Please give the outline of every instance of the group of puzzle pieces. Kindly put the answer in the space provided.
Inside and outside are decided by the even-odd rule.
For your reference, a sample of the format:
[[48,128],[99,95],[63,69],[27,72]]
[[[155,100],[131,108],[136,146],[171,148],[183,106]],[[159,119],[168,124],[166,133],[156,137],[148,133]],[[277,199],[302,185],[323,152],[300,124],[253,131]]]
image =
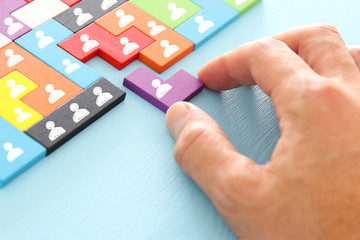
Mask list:
[[[50,153],[115,106],[124,100],[126,93],[83,63],[98,55],[119,70],[137,59],[160,74],[198,47],[260,0],[79,0],[0,0],[0,187],[4,186],[17,176]],[[203,84],[197,79],[181,69],[165,82],[143,66],[124,78],[124,85],[160,109],[165,112],[175,101],[188,100],[201,91]]]

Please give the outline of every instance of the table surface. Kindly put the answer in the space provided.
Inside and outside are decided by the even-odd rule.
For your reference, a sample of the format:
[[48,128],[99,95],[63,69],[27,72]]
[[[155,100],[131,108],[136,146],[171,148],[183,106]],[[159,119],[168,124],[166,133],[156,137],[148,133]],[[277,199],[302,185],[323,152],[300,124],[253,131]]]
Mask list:
[[[136,61],[120,72],[98,57],[87,63],[116,85],[128,92],[126,100],[52,154],[44,159],[4,188],[0,190],[0,239],[6,240],[25,239],[30,240],[55,239],[135,239],[165,240],[237,239],[224,222],[204,193],[177,167],[173,157],[174,142],[165,125],[165,114],[122,86],[123,78],[143,64]],[[199,68],[215,56],[230,50],[243,43],[267,36],[301,25],[317,22],[326,22],[336,26],[348,45],[357,44],[360,38],[360,32],[356,27],[359,20],[360,0],[264,0],[253,8],[201,47],[160,75],[164,80],[181,68],[196,76]],[[209,113],[222,127],[238,150],[261,164],[269,160],[280,134],[271,100],[256,87],[242,87],[231,91],[217,92],[205,89],[191,101]]]

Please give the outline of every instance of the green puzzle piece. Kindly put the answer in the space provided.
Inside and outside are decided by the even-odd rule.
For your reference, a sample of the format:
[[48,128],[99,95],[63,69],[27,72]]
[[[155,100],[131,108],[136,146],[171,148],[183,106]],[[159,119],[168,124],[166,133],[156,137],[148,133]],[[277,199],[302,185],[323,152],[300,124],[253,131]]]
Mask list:
[[244,13],[257,3],[261,1],[262,0],[221,0],[224,2],[228,4],[240,12],[240,15]]
[[131,0],[131,2],[148,13],[173,29],[181,24],[201,10],[202,8],[189,0],[135,0]]

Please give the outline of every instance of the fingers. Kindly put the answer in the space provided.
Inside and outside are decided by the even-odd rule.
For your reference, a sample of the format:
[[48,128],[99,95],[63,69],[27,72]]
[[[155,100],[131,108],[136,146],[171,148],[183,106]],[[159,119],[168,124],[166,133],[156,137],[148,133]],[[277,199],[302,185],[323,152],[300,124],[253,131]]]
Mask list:
[[223,205],[227,200],[228,196],[235,192],[230,190],[234,185],[238,184],[239,188],[237,190],[244,199],[246,198],[246,192],[251,190],[255,191],[259,181],[257,178],[260,177],[258,166],[250,159],[238,153],[215,121],[200,109],[189,103],[185,103],[181,102],[173,105],[167,112],[166,121],[169,129],[176,140],[175,153],[175,158],[178,164],[188,176],[190,176],[203,190],[214,203],[216,206]]
[[198,75],[199,79],[204,82],[207,87],[216,90],[222,90],[234,88],[243,85],[250,85],[257,84],[263,91],[274,99],[278,96],[287,98],[292,97],[295,91],[307,81],[316,75],[310,67],[295,53],[285,44],[278,40],[271,38],[265,39],[243,45],[228,53],[218,57],[211,61],[199,70]]
[[322,24],[318,24],[316,25],[304,26],[275,35],[274,38],[285,43],[305,61],[316,72],[320,75],[327,77],[344,77],[348,79],[354,79],[354,74],[358,74],[358,69],[343,40],[335,27],[330,25]]
[[360,71],[360,45],[355,45],[357,46],[348,46],[348,48],[349,52],[358,68]]

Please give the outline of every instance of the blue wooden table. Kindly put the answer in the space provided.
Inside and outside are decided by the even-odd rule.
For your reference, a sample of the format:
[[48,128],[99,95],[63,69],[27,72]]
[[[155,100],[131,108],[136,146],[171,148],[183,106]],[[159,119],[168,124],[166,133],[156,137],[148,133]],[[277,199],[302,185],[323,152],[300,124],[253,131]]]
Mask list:
[[[99,58],[95,58],[87,64],[129,93],[125,101],[52,154],[43,160],[0,191],[0,240],[85,239],[90,240],[94,239],[167,240],[236,239],[206,196],[177,166],[173,158],[174,141],[168,132],[164,122],[165,114],[122,86],[123,77],[144,64],[137,61],[120,72]],[[336,25],[348,45],[357,44],[360,40],[359,22],[360,2],[356,0],[264,0],[253,8],[205,44],[159,76],[165,80],[181,68],[196,76],[200,67],[215,56],[230,50],[243,43],[273,34],[301,25],[317,22],[324,22]],[[271,102],[257,87],[243,87],[238,89],[222,92],[216,92],[205,89],[191,101],[203,109],[219,122],[238,150],[260,163],[264,163],[269,160],[280,133]]]

